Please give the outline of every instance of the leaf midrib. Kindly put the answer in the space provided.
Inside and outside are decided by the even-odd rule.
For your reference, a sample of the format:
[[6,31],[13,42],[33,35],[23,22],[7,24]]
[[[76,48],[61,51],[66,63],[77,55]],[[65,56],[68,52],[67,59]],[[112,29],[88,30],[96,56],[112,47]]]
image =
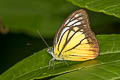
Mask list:
[[[69,73],[75,71],[82,70],[80,69],[87,67],[85,68],[89,67],[93,67],[94,66],[106,64],[115,62],[119,62],[120,60],[114,60],[114,61],[103,63],[93,64],[85,66],[75,69],[63,72],[56,74],[57,75],[63,74],[64,72],[64,74]],[[25,75],[33,72],[38,70],[40,69],[37,69],[33,70],[29,72],[23,73],[25,74],[20,75],[14,79],[19,79],[21,77]],[[107,51],[106,53],[99,55],[101,56],[105,55],[109,55]],[[120,51],[117,51],[113,53],[111,51],[111,54],[114,54],[120,52]],[[48,76],[41,76],[43,77],[39,77],[39,78],[50,77]],[[47,68],[45,67],[49,67],[49,65],[47,66],[42,67],[42,69]],[[58,65],[62,63],[60,62],[59,62],[54,65]]]

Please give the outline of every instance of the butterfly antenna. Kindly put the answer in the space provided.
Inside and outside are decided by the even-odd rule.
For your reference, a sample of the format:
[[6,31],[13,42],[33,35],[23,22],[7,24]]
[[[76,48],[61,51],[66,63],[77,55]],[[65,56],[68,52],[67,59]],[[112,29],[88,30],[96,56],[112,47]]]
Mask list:
[[49,49],[49,46],[47,42],[45,40],[41,34],[39,30],[37,30],[37,32],[42,40]]

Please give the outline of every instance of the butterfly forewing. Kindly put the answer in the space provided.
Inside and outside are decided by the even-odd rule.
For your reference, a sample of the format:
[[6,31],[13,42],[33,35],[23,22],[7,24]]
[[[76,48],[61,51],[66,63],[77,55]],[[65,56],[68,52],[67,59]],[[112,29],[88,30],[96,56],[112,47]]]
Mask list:
[[98,43],[94,34],[91,30],[89,24],[88,16],[86,12],[82,9],[81,9],[79,10],[78,10],[74,12],[69,16],[68,17],[63,23],[59,30],[58,31],[54,39],[54,54],[56,57],[56,59],[61,59],[61,58],[65,60],[80,61],[88,60],[90,59],[94,59],[98,54],[99,49],[98,44]]

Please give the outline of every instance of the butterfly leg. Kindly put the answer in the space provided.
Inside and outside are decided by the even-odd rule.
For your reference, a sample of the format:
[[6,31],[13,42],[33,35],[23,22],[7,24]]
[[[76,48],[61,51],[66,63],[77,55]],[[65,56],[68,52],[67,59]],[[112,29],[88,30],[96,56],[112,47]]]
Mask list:
[[49,69],[52,68],[54,69],[54,62],[55,58],[53,57],[49,62]]
[[65,58],[62,58],[64,62],[67,66],[69,66],[68,62],[65,60],[63,59]]

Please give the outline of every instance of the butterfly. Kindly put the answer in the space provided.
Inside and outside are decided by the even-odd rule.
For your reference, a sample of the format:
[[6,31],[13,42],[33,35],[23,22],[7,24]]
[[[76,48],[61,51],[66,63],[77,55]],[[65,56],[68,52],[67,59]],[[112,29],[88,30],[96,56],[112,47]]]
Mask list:
[[57,60],[61,60],[78,61],[84,61],[92,59],[95,59],[99,54],[99,49],[98,42],[96,38],[94,33],[92,31],[90,27],[90,25],[89,21],[88,16],[85,10],[81,9],[77,10],[68,16],[63,23],[57,32],[55,36],[53,44],[53,48],[48,48],[47,52],[51,54],[53,58],[52,57],[51,61]]

